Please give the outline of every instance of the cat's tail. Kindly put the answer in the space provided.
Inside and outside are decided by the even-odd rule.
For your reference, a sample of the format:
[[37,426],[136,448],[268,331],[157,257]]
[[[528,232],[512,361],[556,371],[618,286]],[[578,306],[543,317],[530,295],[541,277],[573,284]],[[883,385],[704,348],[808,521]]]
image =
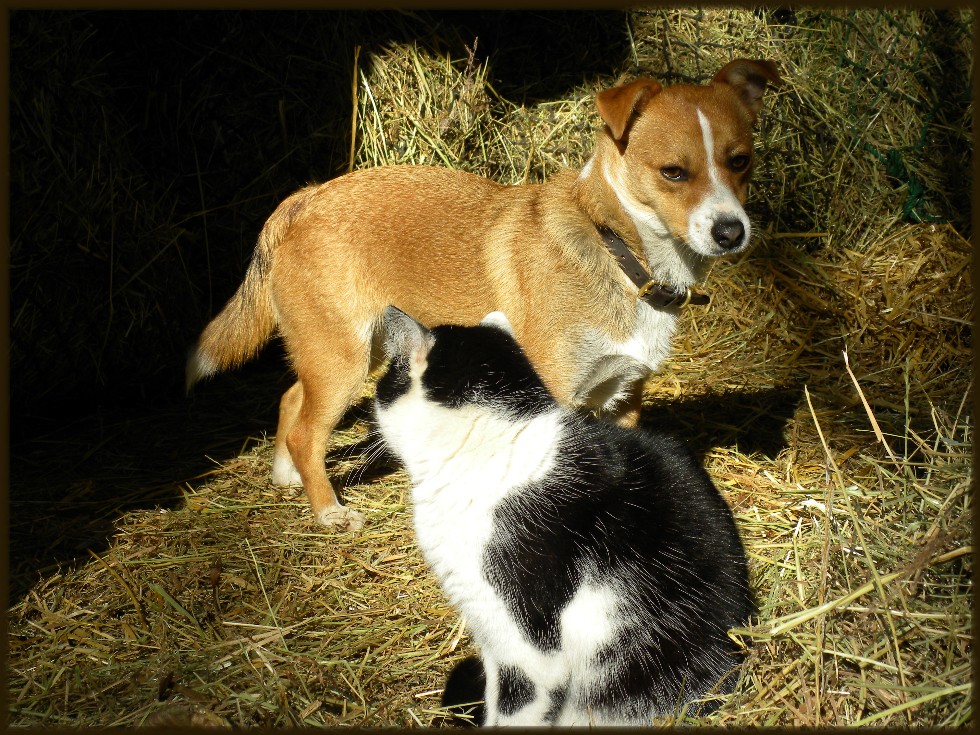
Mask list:
[[442,706],[452,713],[454,725],[462,726],[468,723],[483,726],[485,719],[485,704],[484,704],[486,680],[483,664],[477,656],[470,656],[460,661],[451,671],[446,682],[441,702]]
[[271,293],[270,275],[274,252],[280,244],[298,213],[303,210],[314,192],[314,187],[308,187],[293,194],[281,203],[266,222],[259,236],[254,253],[242,283],[220,313],[206,326],[188,359],[186,370],[186,385],[187,391],[201,379],[221,371],[239,366],[255,356],[272,337],[279,322]]

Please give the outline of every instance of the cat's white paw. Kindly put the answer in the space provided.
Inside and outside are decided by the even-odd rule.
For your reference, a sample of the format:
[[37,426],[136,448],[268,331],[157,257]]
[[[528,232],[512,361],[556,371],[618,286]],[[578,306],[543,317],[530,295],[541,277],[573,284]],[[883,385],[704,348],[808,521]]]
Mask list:
[[365,522],[365,518],[363,514],[357,511],[352,510],[345,506],[339,505],[334,506],[329,506],[315,513],[315,520],[321,525],[331,529],[357,531],[362,529]]

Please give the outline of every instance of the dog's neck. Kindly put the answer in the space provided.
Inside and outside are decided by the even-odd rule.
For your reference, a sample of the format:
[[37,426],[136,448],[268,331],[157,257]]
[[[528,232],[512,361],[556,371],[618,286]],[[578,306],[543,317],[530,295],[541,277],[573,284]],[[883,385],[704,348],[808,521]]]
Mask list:
[[689,287],[682,290],[675,290],[656,282],[645,267],[639,261],[621,238],[613,231],[604,227],[597,227],[608,250],[616,259],[622,271],[637,286],[637,299],[658,308],[675,307],[682,307],[688,304],[707,304],[711,300],[704,294],[698,293]]
[[703,280],[708,266],[706,259],[694,252],[679,238],[673,235],[651,210],[631,198],[622,180],[624,175],[622,156],[614,143],[606,134],[600,133],[593,156],[582,170],[576,181],[576,197],[579,205],[599,227],[611,230],[621,238],[654,279],[673,289],[681,291]]

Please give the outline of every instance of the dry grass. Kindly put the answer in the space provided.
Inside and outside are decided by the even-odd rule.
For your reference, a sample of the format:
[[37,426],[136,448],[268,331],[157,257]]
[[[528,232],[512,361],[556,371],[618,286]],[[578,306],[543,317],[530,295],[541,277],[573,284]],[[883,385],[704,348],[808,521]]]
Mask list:
[[[683,435],[700,454],[735,511],[748,553],[761,614],[737,635],[750,651],[736,694],[706,723],[743,726],[964,725],[971,723],[972,583],[972,292],[969,245],[954,224],[901,222],[907,191],[887,183],[853,137],[839,136],[837,148],[820,147],[844,123],[826,88],[841,83],[837,59],[856,43],[841,21],[799,13],[792,28],[743,10],[658,11],[631,14],[636,70],[664,69],[678,77],[701,78],[736,51],[775,57],[784,68],[788,87],[768,103],[759,134],[762,157],[753,215],[769,225],[758,247],[738,262],[717,264],[706,285],[714,304],[687,312],[671,363],[648,386],[646,421]],[[326,533],[312,523],[304,500],[269,486],[270,440],[252,436],[253,448],[183,485],[184,501],[177,509],[130,512],[119,518],[111,547],[86,563],[44,576],[9,612],[10,724],[17,726],[188,724],[248,726],[441,725],[437,704],[445,673],[470,647],[458,618],[441,597],[413,542],[405,476],[375,452],[366,407],[361,405],[334,439],[343,446],[327,459],[350,504],[366,513],[369,523],[358,535]],[[467,58],[447,58],[395,43],[357,78],[355,163],[433,162],[477,171],[507,182],[532,181],[585,159],[595,121],[589,83],[562,101],[522,107],[493,93],[484,67]],[[913,128],[889,121],[893,106],[867,124],[868,141]],[[869,35],[886,33],[865,16],[840,14]],[[920,181],[934,182],[926,162],[918,162]]]
[[[823,257],[801,255],[795,264],[764,250],[722,273],[718,291],[737,302],[719,314],[693,318],[686,352],[654,386],[654,404],[669,416],[662,422],[708,446],[707,466],[720,486],[728,489],[746,542],[761,609],[758,622],[742,634],[752,645],[739,707],[726,707],[719,722],[741,725],[962,724],[970,720],[972,427],[971,418],[969,246],[949,227],[908,226],[861,254],[846,251]],[[741,443],[768,425],[765,418],[745,411],[711,421],[670,407],[676,396],[721,396],[757,391],[773,386],[796,386],[796,406],[785,427],[786,445],[769,455],[737,445],[716,447],[710,437],[735,435]]]
[[[650,412],[705,452],[708,469],[737,512],[761,609],[758,621],[740,635],[752,647],[738,693],[710,722],[740,725],[828,725],[860,722],[962,724],[969,721],[971,627],[971,424],[965,319],[972,304],[965,245],[949,227],[918,225],[859,257],[805,258],[797,269],[763,251],[711,278],[717,305],[691,319],[676,361],[650,385]],[[189,716],[188,705],[237,725],[412,725],[437,723],[438,691],[446,671],[468,645],[457,618],[440,596],[413,543],[404,474],[371,460],[369,428],[363,410],[337,440],[346,446],[331,459],[331,474],[345,481],[347,501],[368,513],[368,527],[359,535],[325,533],[313,525],[302,497],[284,497],[267,483],[272,446],[267,441],[187,486],[185,502],[179,510],[133,512],[121,519],[111,550],[74,571],[45,578],[11,612],[11,687],[14,724],[132,724]],[[847,284],[861,279],[915,293],[917,284],[949,306],[931,317],[911,317],[904,326],[857,324],[861,300],[847,297]],[[767,428],[771,417],[738,410],[744,397],[801,379],[775,456],[739,446]],[[798,277],[795,290],[778,288],[784,273],[836,273],[840,296],[830,315],[800,304],[807,298],[822,303],[819,285]],[[821,320],[843,329],[825,342],[800,347],[793,334],[824,331]],[[936,256],[926,273],[906,268],[925,247]],[[845,345],[857,383],[851,379],[839,348]],[[733,340],[732,321],[746,325]],[[860,396],[875,408],[869,417]]]

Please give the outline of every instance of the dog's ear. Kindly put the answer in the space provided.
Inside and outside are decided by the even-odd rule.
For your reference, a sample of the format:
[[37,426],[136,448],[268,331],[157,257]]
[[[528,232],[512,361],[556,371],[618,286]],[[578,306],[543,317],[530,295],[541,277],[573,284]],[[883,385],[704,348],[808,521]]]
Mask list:
[[434,341],[432,333],[421,324],[404,312],[393,306],[387,306],[384,312],[382,320],[382,326],[384,338],[383,343],[386,356],[393,359],[402,356],[406,357],[410,363],[419,364],[424,362]]
[[627,84],[602,91],[596,96],[596,103],[599,113],[617,142],[623,142],[625,136],[635,115],[639,113],[650,98],[661,91],[661,85],[653,79],[642,78]]
[[778,87],[782,82],[775,63],[767,60],[753,60],[740,58],[729,62],[716,73],[711,81],[729,84],[737,90],[743,102],[751,112],[754,119],[761,107],[761,100],[768,82]]
[[500,311],[494,311],[486,315],[480,324],[486,326],[491,326],[501,330],[513,337],[514,333],[512,325],[506,315]]

